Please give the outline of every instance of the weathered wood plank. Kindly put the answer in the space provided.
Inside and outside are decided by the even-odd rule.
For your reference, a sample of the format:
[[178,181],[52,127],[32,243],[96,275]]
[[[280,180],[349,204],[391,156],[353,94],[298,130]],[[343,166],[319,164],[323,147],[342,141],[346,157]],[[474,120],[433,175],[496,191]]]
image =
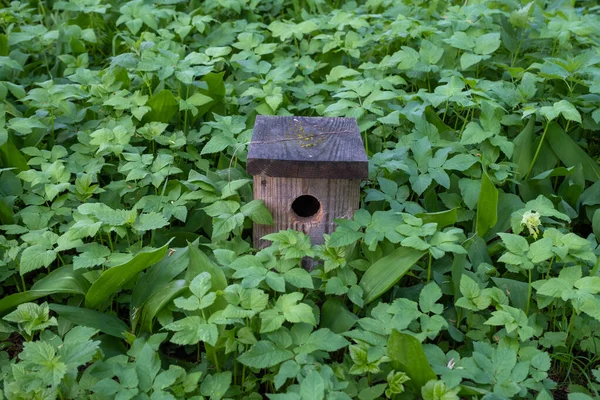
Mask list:
[[[323,244],[323,234],[331,234],[335,229],[334,219],[343,218],[351,218],[359,206],[360,198],[360,179],[325,179],[287,178],[263,176],[254,176],[254,198],[262,199],[272,214],[274,222],[273,226],[254,224],[253,241],[255,248],[264,248],[271,243],[261,239],[264,235],[282,230],[292,229],[300,231],[310,236],[312,244]],[[301,195],[311,195],[320,201],[319,211],[312,217],[299,217],[292,209],[292,203]]]
[[363,179],[368,177],[368,161],[355,118],[298,117],[278,116],[257,116],[247,159],[247,170],[250,174],[277,177],[317,178],[336,179]]

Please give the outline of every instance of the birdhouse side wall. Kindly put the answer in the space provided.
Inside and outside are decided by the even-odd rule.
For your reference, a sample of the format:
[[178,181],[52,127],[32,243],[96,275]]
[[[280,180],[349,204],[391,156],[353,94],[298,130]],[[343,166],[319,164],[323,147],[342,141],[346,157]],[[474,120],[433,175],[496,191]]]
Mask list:
[[[360,179],[328,179],[290,178],[259,176],[254,176],[254,198],[263,200],[272,214],[274,222],[273,226],[254,224],[253,243],[255,248],[264,248],[271,243],[261,239],[264,235],[282,230],[293,229],[309,235],[313,244],[323,244],[323,234],[331,234],[335,229],[334,219],[343,218],[350,219],[359,206],[360,198]],[[315,197],[320,203],[319,211],[312,217],[299,217],[292,209],[292,202],[302,195],[309,195]]]

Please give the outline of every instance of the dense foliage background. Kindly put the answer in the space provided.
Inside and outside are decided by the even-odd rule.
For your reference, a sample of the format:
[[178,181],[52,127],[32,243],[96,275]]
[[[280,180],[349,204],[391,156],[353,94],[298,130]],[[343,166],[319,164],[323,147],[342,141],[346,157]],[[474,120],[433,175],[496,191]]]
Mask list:
[[[83,0],[24,2],[2,0],[0,44],[0,293],[0,399],[178,399],[182,398],[361,399],[553,398],[588,399],[600,389],[600,263],[600,179],[598,131],[600,127],[600,7],[584,1],[446,1],[207,0],[119,1]],[[362,187],[362,207],[351,220],[342,220],[324,246],[311,246],[306,236],[289,230],[268,236],[273,245],[259,252],[251,248],[251,222],[269,223],[272,218],[262,202],[252,199],[251,180],[243,168],[255,115],[350,116],[358,120],[370,161],[370,178]],[[304,255],[323,261],[309,273],[298,265]]]

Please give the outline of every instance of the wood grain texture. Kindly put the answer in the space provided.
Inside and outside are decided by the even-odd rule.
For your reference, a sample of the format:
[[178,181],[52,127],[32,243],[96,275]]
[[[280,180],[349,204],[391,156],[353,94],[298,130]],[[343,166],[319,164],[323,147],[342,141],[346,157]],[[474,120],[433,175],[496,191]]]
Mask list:
[[[260,239],[265,235],[281,230],[294,229],[309,235],[313,244],[320,244],[324,242],[323,234],[331,234],[335,229],[334,219],[341,218],[351,218],[359,206],[360,198],[360,179],[320,179],[272,177],[264,176],[254,176],[254,198],[263,200],[273,216],[274,226],[254,224],[253,242],[256,249],[267,247],[271,242]],[[291,206],[294,200],[302,195],[311,195],[319,200],[321,207],[315,216],[307,218],[298,217],[293,211]]]
[[282,116],[257,116],[249,149],[246,169],[250,174],[277,177],[315,178],[336,179],[363,179],[368,177],[368,161],[356,120],[352,118],[294,117]]

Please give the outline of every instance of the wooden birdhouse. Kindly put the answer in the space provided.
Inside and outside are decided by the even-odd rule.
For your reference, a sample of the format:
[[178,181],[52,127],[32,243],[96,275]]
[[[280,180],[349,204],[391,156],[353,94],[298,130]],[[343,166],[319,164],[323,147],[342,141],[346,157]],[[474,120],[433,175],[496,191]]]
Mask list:
[[323,244],[323,235],[333,232],[335,228],[334,218],[351,218],[359,206],[361,180],[368,178],[368,161],[356,120],[351,118],[296,117],[281,116],[257,116],[247,158],[247,171],[254,176],[254,198],[263,200],[273,216],[274,226],[254,224],[254,246],[261,249],[270,243],[261,239],[264,235],[281,230],[294,229],[309,235],[313,244]]

